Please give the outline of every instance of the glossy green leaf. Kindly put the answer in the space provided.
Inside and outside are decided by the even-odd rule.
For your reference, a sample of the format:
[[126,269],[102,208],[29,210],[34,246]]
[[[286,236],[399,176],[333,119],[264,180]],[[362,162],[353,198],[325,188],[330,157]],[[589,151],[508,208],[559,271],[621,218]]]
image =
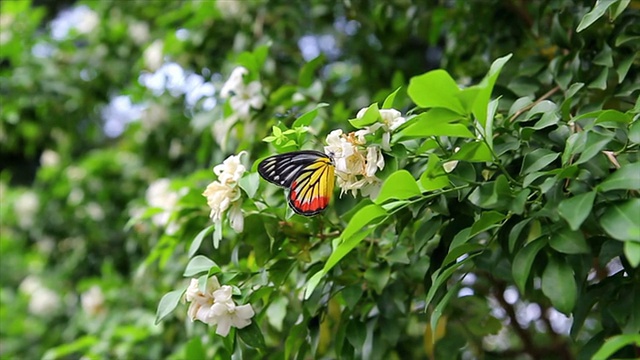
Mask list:
[[380,114],[379,109],[377,103],[372,103],[367,109],[361,118],[350,119],[349,121],[351,125],[359,129],[371,125],[375,123],[380,119]]
[[615,335],[607,339],[597,352],[593,355],[592,360],[604,360],[611,359],[614,354],[619,350],[624,347],[629,345],[633,345],[636,347],[640,347],[640,335],[636,334],[623,334],[621,335]]
[[326,60],[324,54],[321,53],[320,55],[306,63],[302,67],[299,74],[298,79],[298,83],[300,86],[305,88],[311,85],[315,78],[315,73],[318,68],[323,65]]
[[522,164],[521,174],[524,175],[532,173],[541,170],[550,164],[560,156],[560,154],[556,152],[542,148],[533,150],[533,151],[524,156],[524,160]]
[[384,182],[378,195],[374,201],[378,204],[380,204],[390,199],[396,199],[401,200],[410,198],[421,195],[421,192],[416,181],[408,171],[404,170],[399,170],[390,175]]
[[260,184],[260,178],[258,172],[254,172],[245,175],[237,182],[241,189],[243,189],[249,198],[253,198],[255,195]]
[[590,249],[581,231],[574,231],[567,228],[563,228],[552,233],[549,239],[549,244],[553,249],[566,254],[572,254],[589,253]]
[[640,198],[633,198],[621,203],[609,206],[601,217],[599,223],[608,234],[615,239],[623,241],[633,241],[640,242],[640,222],[637,220],[640,219]]
[[189,248],[188,253],[188,257],[191,258],[198,251],[205,236],[206,236],[213,231],[215,225],[211,225],[206,228],[200,231],[193,240]]
[[419,181],[421,186],[424,191],[432,191],[441,189],[451,185],[447,174],[444,170],[437,155],[431,153],[429,157],[426,170],[421,174]]
[[461,102],[456,96],[460,91],[459,87],[451,76],[444,70],[433,70],[422,75],[411,78],[408,88],[408,94],[414,103],[423,108],[445,108],[453,111],[459,114],[464,114],[465,112]]
[[399,87],[385,98],[384,103],[383,101],[382,109],[389,109],[393,108],[395,99],[397,94],[401,88]]
[[591,211],[596,194],[595,191],[584,193],[561,201],[558,207],[558,212],[569,224],[572,230],[578,230]]
[[454,154],[451,158],[451,160],[462,160],[470,162],[489,162],[493,160],[491,152],[487,145],[483,142],[479,141],[475,141],[473,142],[467,143],[461,146],[459,151]]
[[602,183],[597,186],[598,191],[604,192],[614,190],[640,190],[640,162],[636,162],[623,165],[612,174],[607,177]]
[[608,8],[616,2],[612,0],[597,0],[592,10],[585,15],[581,20],[576,30],[578,33],[590,26],[597,20],[603,16]]
[[304,126],[309,126],[317,116],[318,114],[318,109],[329,106],[329,104],[325,103],[320,103],[313,109],[303,114],[295,120],[292,126],[292,128],[294,128]]
[[506,217],[505,215],[495,211],[487,211],[489,212],[484,212],[481,216],[473,225],[469,236],[472,237],[478,234],[491,228],[496,227],[498,223],[505,219]]
[[577,288],[572,268],[562,259],[551,257],[542,275],[542,282],[541,287],[542,291],[549,299],[555,308],[566,315],[570,315],[573,308],[574,308],[577,297]]
[[473,259],[481,253],[472,254],[465,258],[446,268],[441,268],[436,271],[432,276],[432,285],[427,294],[425,302],[425,307],[429,306],[439,288],[450,278],[457,269]]
[[168,293],[164,295],[160,301],[156,312],[156,316],[155,323],[156,325],[172,312],[178,305],[186,289],[184,290],[175,290]]
[[512,274],[515,282],[521,292],[525,294],[526,285],[533,262],[538,253],[547,243],[546,239],[540,238],[529,243],[519,250],[513,260],[512,269]]
[[213,267],[217,267],[216,263],[212,260],[205,256],[201,255],[197,255],[190,260],[183,274],[183,276],[187,277],[191,277],[198,274],[202,273],[207,272]]
[[513,55],[509,54],[495,60],[492,64],[489,71],[485,77],[477,87],[481,89],[476,98],[473,107],[473,113],[476,118],[482,127],[486,127],[488,108],[492,91],[496,81],[503,67]]
[[462,123],[453,123],[463,121],[464,123],[464,118],[459,114],[447,109],[441,108],[435,108],[418,115],[411,119],[409,124],[398,133],[399,138],[423,138],[431,136],[445,136],[471,138],[475,138],[475,135],[471,132],[467,126]]
[[624,244],[624,252],[625,256],[633,268],[637,268],[640,263],[640,242],[626,241]]
[[260,349],[266,348],[266,344],[262,332],[260,328],[254,320],[250,325],[236,331],[242,341],[247,345],[253,348]]

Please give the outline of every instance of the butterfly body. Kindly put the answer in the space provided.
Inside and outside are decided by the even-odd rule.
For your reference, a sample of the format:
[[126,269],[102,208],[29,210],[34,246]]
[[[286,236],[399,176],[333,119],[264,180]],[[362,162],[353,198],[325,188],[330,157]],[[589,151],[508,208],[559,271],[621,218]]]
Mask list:
[[288,202],[291,208],[298,214],[308,216],[318,214],[328,206],[334,188],[335,176],[335,170],[332,158],[321,152],[310,150],[303,150],[271,156],[265,159],[258,165],[258,172],[264,179],[276,185],[289,189]]

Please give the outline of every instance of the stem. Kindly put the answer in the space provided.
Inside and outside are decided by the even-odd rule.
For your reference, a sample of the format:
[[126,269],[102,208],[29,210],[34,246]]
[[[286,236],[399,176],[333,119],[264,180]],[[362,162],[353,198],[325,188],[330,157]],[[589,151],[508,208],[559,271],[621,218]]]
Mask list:
[[548,98],[554,94],[559,90],[560,90],[560,86],[556,86],[543,95],[534,102],[533,103],[526,106],[519,110],[515,113],[512,116],[508,121],[508,122],[512,122],[518,117],[525,112],[529,110],[536,105],[542,101]]

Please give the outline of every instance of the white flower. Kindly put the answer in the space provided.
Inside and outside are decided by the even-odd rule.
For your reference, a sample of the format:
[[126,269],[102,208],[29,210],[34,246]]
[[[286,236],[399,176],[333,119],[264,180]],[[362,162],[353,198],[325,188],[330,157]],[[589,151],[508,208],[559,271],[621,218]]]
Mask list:
[[209,312],[209,316],[214,320],[217,325],[216,332],[218,335],[227,336],[230,330],[231,326],[241,329],[251,324],[251,319],[255,314],[255,313],[250,304],[238,306],[235,304],[231,298],[232,288],[226,285],[213,292],[214,302]]
[[208,185],[203,194],[207,199],[207,203],[211,209],[210,216],[213,221],[217,223],[221,223],[223,214],[230,208],[232,202],[238,199],[240,195],[239,191],[235,188],[217,181],[214,181]]
[[75,26],[79,33],[86,34],[92,32],[96,27],[99,23],[100,19],[96,13],[90,9],[86,8],[81,17],[79,22]]
[[180,197],[180,193],[171,190],[171,181],[165,177],[152,182],[146,192],[146,202],[152,207],[162,209],[163,211],[157,214],[153,215],[152,220],[156,226],[166,227],[167,233],[172,234],[176,229],[174,224],[170,222],[171,215]]
[[147,23],[140,21],[129,23],[128,28],[128,34],[132,39],[135,44],[140,45],[148,41],[150,36],[149,31],[149,27]]
[[[459,161],[457,160],[450,160],[452,161],[448,161],[443,164],[443,167],[446,173],[449,173],[453,171],[456,167]],[[454,153],[458,152],[460,149],[460,147],[456,147],[454,150]]]
[[221,164],[214,167],[213,171],[218,177],[218,179],[209,184],[203,193],[207,199],[207,203],[211,209],[210,216],[215,225],[214,239],[214,243],[217,247],[217,242],[221,237],[221,229],[223,217],[226,211],[231,208],[229,215],[229,222],[232,228],[237,232],[243,232],[244,221],[241,207],[242,201],[238,182],[246,171],[245,167],[241,162],[241,158],[246,152],[243,151],[237,155],[231,155]]
[[104,295],[100,287],[96,285],[94,285],[87,291],[81,294],[81,304],[84,311],[90,316],[94,316],[104,311],[104,304],[105,300]]
[[59,165],[60,161],[60,157],[58,153],[52,150],[47,149],[42,152],[40,159],[40,162],[41,166],[46,167],[54,167]]
[[244,83],[243,79],[244,75],[248,74],[249,71],[245,68],[240,66],[235,68],[232,72],[229,78],[225,83],[222,88],[219,95],[223,98],[227,98],[237,93],[238,89],[244,87]]
[[224,18],[237,18],[242,15],[245,11],[245,5],[242,1],[236,0],[219,0],[215,3],[217,8],[220,12]]
[[60,305],[60,298],[55,292],[45,287],[37,277],[33,276],[29,276],[23,280],[19,287],[19,289],[25,293],[30,297],[29,306],[29,311],[35,315],[44,316],[56,311]]
[[368,177],[374,177],[378,169],[383,170],[385,163],[380,148],[376,146],[370,146],[367,148],[366,167],[365,175]]
[[376,194],[379,187],[380,181],[375,175],[376,172],[384,168],[385,163],[379,146],[373,146],[365,147],[366,141],[362,135],[364,133],[358,131],[347,134],[343,134],[342,130],[334,130],[326,138],[327,145],[324,149],[327,154],[332,157],[335,167],[338,185],[341,189],[341,195],[350,191],[354,197],[357,195],[358,189],[362,191],[363,196],[372,196]]
[[15,214],[18,220],[19,226],[24,229],[31,227],[35,222],[35,217],[39,209],[39,199],[36,193],[31,191],[27,191],[17,198],[14,207]]
[[191,302],[188,312],[188,316],[192,321],[199,320],[210,325],[217,325],[216,332],[218,335],[227,336],[232,326],[241,329],[251,324],[251,318],[256,314],[249,303],[247,304],[238,306],[232,299],[232,287],[227,285],[221,286],[215,276],[208,279],[206,292],[199,291],[198,280],[192,279],[185,296],[186,302]]
[[224,184],[229,184],[237,182],[242,176],[246,172],[246,168],[242,165],[241,160],[242,155],[247,153],[243,151],[236,155],[232,155],[223,161],[223,163],[218,165],[213,168],[213,172],[218,176],[218,181]]
[[[406,118],[402,117],[401,112],[395,109],[379,109],[379,111],[381,122],[376,123],[366,127],[356,132],[357,136],[364,138],[365,135],[371,134],[375,133],[378,129],[382,129],[384,132],[382,135],[382,148],[386,151],[390,151],[390,140],[391,132],[395,131],[400,126],[406,122]],[[361,119],[369,108],[367,107],[359,110],[355,118]]]
[[262,88],[261,84],[257,80],[247,84],[244,83],[244,77],[249,71],[243,67],[236,67],[225,84],[223,86],[220,92],[220,96],[223,98],[229,98],[229,104],[238,118],[245,119],[249,118],[251,108],[258,109],[264,105],[264,98],[261,92]]
[[163,40],[157,39],[150,45],[146,49],[143,54],[144,63],[147,69],[153,72],[159,69],[163,63],[163,49],[164,45]]

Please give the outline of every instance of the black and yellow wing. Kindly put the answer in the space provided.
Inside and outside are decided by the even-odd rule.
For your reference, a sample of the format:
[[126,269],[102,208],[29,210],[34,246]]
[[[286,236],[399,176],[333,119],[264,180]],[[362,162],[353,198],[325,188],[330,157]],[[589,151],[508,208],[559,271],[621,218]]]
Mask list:
[[305,150],[276,155],[266,158],[258,165],[258,172],[264,179],[272,183],[289,189],[288,202],[291,208],[298,214],[308,216],[317,214],[324,210],[329,204],[334,187],[335,177],[334,166],[331,158],[325,154],[317,151]]

